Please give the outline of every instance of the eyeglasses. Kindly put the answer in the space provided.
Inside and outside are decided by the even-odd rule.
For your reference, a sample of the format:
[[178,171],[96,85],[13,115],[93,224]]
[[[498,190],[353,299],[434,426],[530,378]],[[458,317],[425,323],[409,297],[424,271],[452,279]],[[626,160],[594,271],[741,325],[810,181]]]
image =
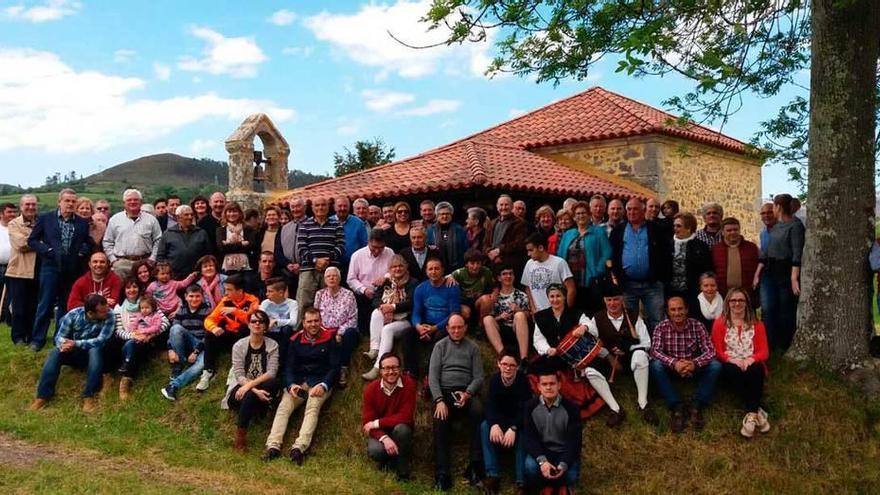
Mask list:
[[730,304],[739,303],[745,304],[747,300],[743,299],[730,299],[729,302]]
[[256,324],[265,325],[268,323],[260,319],[251,319],[248,321],[252,324]]
[[109,211],[109,207],[97,207],[96,210],[99,211]]
[[518,365],[515,363],[508,363],[502,362],[498,364],[502,367],[508,368],[515,367]]
[[406,210],[397,210],[396,213],[399,214],[407,214],[410,212]]
[[395,372],[400,370],[400,366],[383,366],[379,369],[383,372]]

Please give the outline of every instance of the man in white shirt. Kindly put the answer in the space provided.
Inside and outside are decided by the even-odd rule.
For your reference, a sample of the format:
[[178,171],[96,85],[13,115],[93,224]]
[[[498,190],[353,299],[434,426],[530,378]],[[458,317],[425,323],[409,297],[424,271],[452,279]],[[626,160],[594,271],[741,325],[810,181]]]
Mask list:
[[11,314],[9,310],[9,297],[6,288],[6,283],[5,276],[12,252],[9,235],[8,225],[17,215],[17,207],[12,203],[0,204],[0,302],[2,302],[2,307],[0,307],[0,320],[8,325],[11,325]]
[[373,308],[372,302],[375,291],[383,282],[388,272],[391,258],[394,254],[393,250],[385,246],[385,232],[377,229],[370,232],[368,244],[354,252],[351,257],[347,277],[347,283],[350,289],[354,292],[358,308],[358,322],[359,332],[369,334],[369,323]]
[[530,259],[526,264],[522,274],[521,282],[524,287],[529,298],[532,314],[544,309],[550,306],[545,290],[552,284],[563,284],[567,291],[566,301],[568,307],[573,307],[575,299],[575,281],[566,261],[546,251],[547,240],[541,233],[535,232],[526,239],[526,249]]
[[113,270],[123,281],[130,275],[132,266],[135,262],[146,259],[156,260],[162,231],[158,221],[155,216],[141,213],[142,195],[137,189],[128,189],[123,194],[124,210],[113,215],[110,220],[103,241],[104,252],[107,254]]

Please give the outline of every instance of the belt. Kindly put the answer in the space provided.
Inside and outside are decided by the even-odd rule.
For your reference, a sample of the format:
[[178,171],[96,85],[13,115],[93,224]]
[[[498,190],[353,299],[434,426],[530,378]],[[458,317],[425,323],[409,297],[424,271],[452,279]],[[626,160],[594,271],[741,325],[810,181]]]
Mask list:
[[140,261],[149,258],[149,255],[143,255],[141,256],[117,256],[117,258],[132,261]]

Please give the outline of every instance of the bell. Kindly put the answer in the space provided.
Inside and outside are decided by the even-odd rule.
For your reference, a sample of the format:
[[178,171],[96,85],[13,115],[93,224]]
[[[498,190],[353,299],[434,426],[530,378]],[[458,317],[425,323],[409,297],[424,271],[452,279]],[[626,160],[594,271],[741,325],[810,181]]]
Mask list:
[[261,182],[265,181],[265,175],[263,167],[258,164],[254,166],[253,175],[253,180],[256,182]]

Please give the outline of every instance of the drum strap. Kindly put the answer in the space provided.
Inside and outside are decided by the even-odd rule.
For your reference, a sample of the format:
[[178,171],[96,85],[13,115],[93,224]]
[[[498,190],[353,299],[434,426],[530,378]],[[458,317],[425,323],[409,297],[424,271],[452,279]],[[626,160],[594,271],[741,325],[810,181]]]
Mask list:
[[633,324],[629,315],[629,312],[628,312],[625,307],[623,313],[624,311],[625,319],[626,323],[631,335],[634,339],[638,339],[639,338],[637,334],[637,332]]

